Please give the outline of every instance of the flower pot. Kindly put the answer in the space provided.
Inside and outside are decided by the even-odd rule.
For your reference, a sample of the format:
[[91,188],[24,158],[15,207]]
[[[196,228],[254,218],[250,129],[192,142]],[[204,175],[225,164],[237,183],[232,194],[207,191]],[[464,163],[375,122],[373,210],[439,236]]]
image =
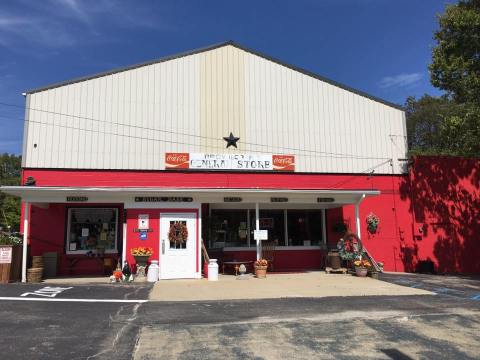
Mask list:
[[255,266],[255,276],[258,278],[266,278],[267,268],[269,266]]
[[148,260],[150,256],[151,255],[134,255],[134,257],[137,267],[140,266],[147,266]]
[[368,269],[365,267],[355,267],[355,271],[357,276],[360,277],[366,277],[368,273]]

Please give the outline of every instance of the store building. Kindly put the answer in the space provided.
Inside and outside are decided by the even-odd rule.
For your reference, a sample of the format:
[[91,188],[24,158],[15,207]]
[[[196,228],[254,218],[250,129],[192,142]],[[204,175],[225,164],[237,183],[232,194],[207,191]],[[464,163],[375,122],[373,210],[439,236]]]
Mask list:
[[[160,278],[201,278],[201,239],[208,251],[221,259],[254,259],[261,255],[261,240],[255,239],[254,230],[267,230],[268,241],[275,242],[275,270],[322,269],[325,251],[339,240],[341,227],[346,226],[358,233],[372,255],[384,263],[387,270],[404,270],[393,250],[405,236],[412,236],[412,219],[407,203],[399,193],[399,186],[406,178],[406,137],[405,112],[398,106],[227,41],[217,45],[133,66],[60,83],[27,92],[23,152],[23,183],[31,185],[16,187],[2,187],[1,191],[22,197],[24,204],[24,233],[32,256],[56,251],[59,261],[59,274],[93,274],[102,271],[97,256],[128,259],[133,264],[130,248],[147,245],[155,250],[152,259],[160,260]],[[189,231],[186,242],[173,242],[169,232],[174,223]],[[365,220],[371,212],[378,216],[381,225],[376,233],[367,232]]]

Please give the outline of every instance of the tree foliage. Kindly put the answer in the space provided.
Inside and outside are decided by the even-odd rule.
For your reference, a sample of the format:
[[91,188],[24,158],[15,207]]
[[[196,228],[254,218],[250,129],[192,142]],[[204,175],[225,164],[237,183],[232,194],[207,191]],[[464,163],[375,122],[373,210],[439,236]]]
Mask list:
[[[20,200],[0,192],[0,226],[7,230],[10,226],[10,229],[18,232],[20,223]],[[0,185],[20,185],[21,175],[21,157],[16,155],[2,154],[0,157]]]
[[419,99],[409,97],[406,102],[407,128],[409,139],[409,146],[412,153],[431,154],[441,154],[472,157],[480,157],[480,0],[461,0],[457,4],[447,6],[444,14],[439,16],[439,29],[434,35],[437,44],[433,50],[432,57],[432,62],[429,67],[432,84],[446,92],[443,97],[433,97],[426,95]]
[[458,102],[462,103],[471,102],[480,105],[480,0],[462,0],[458,4],[447,6],[445,13],[439,17],[440,28],[434,35],[437,44],[433,50],[432,61],[429,67],[431,74],[431,81],[433,85],[445,91]]

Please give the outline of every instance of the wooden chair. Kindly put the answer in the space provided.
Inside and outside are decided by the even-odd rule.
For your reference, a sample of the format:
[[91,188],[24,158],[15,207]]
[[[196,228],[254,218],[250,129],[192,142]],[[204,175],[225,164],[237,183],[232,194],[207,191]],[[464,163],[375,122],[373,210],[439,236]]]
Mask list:
[[275,252],[276,242],[274,241],[262,241],[262,257],[268,261],[268,265],[270,266],[271,271],[274,271],[274,264]]

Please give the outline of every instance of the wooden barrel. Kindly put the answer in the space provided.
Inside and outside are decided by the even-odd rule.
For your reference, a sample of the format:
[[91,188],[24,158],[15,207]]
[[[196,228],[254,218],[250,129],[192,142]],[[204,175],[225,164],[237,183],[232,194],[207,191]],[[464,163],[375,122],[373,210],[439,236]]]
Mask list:
[[33,256],[32,259],[32,268],[43,268],[44,266],[43,260],[43,256]]
[[328,262],[331,268],[335,269],[339,269],[341,266],[341,261],[340,256],[338,252],[329,252],[328,255]]
[[43,267],[39,268],[31,268],[27,269],[27,282],[36,283],[41,282],[43,273]]

